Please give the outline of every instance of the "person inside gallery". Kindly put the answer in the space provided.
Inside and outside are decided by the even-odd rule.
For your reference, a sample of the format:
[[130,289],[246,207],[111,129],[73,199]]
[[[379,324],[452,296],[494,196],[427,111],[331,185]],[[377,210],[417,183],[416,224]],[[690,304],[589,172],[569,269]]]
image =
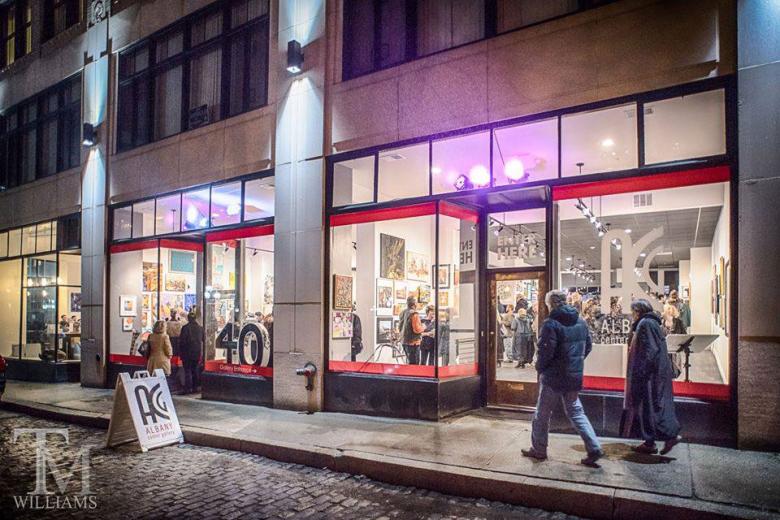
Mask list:
[[411,365],[420,365],[420,347],[422,338],[422,334],[425,330],[417,311],[417,302],[415,296],[407,296],[407,308],[401,314],[399,319],[401,340],[403,348],[407,358],[407,363]]
[[357,355],[361,353],[363,349],[362,334],[362,324],[360,318],[356,313],[357,307],[355,302],[353,302],[352,309],[352,326],[351,349],[351,361],[355,362],[357,359]]
[[435,309],[433,305],[428,305],[426,308],[426,315],[421,321],[424,327],[424,331],[422,335],[420,347],[421,355],[421,359],[420,364],[425,365],[434,365],[435,351]]

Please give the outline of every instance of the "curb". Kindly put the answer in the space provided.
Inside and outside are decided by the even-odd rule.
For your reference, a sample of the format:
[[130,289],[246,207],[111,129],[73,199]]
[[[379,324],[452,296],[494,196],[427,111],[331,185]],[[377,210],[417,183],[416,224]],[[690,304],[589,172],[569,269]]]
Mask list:
[[[487,471],[405,459],[401,460],[382,455],[275,441],[263,441],[235,434],[227,435],[217,431],[198,427],[182,425],[186,443],[195,445],[254,454],[278,461],[360,475],[390,484],[428,489],[445,494],[504,502],[522,506],[605,520],[712,519],[776,519],[780,516],[771,512],[705,501],[637,491],[604,487]],[[43,404],[23,401],[1,401],[0,408],[42,418],[102,429],[108,429],[110,416],[86,411],[68,410]]]

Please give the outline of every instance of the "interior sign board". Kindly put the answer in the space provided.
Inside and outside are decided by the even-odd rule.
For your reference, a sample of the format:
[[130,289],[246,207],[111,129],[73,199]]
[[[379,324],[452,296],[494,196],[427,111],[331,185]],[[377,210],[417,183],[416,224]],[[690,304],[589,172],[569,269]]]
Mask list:
[[107,448],[138,440],[142,451],[178,443],[184,442],[183,436],[165,375],[161,369],[157,369],[152,376],[146,371],[136,371],[132,377],[127,373],[121,373],[117,381],[107,439]]

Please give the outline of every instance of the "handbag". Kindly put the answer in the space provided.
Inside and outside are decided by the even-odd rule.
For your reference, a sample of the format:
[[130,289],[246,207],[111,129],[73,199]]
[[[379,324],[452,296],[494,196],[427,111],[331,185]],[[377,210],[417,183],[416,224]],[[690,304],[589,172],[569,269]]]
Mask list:
[[145,358],[149,358],[150,350],[148,341],[143,341],[140,345],[138,349],[138,353]]

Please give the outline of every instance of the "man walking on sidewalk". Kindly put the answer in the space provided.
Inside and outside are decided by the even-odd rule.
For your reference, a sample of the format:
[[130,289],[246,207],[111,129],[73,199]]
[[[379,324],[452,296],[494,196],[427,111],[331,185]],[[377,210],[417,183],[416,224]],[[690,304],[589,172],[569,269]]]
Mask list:
[[521,451],[524,456],[540,460],[547,459],[548,434],[550,419],[556,402],[562,400],[568,418],[583,440],[587,450],[587,456],[581,460],[582,464],[592,467],[599,467],[596,461],[604,455],[593,428],[584,411],[578,395],[582,388],[584,364],[585,357],[589,354],[592,348],[592,341],[588,327],[575,308],[566,304],[567,293],[560,291],[549,291],[545,297],[545,302],[551,313],[542,326],[538,344],[536,369],[539,374],[539,392],[536,410],[532,424],[532,448]]

